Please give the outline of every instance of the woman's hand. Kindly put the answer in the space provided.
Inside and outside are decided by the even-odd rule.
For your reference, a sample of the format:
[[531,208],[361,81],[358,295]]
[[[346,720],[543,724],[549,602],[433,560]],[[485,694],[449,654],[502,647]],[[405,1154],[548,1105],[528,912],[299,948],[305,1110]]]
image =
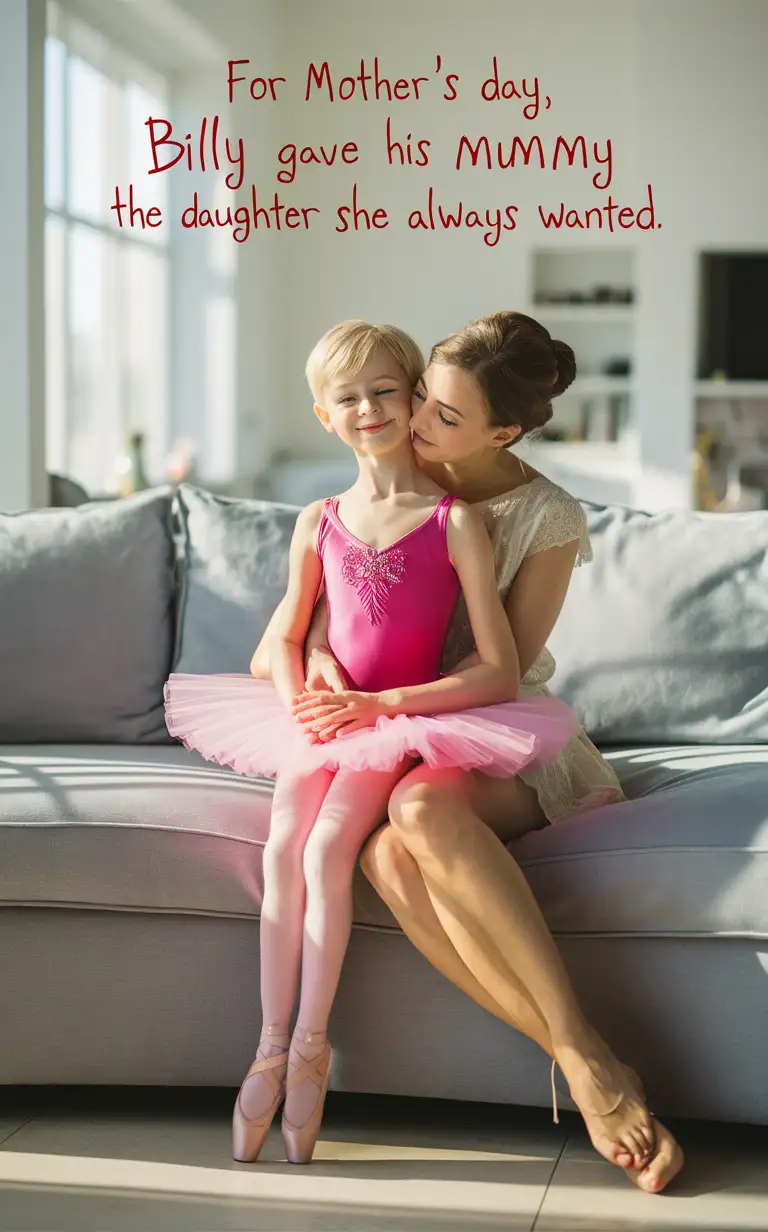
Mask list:
[[313,743],[324,742],[360,729],[374,726],[378,718],[389,713],[389,708],[381,694],[345,690],[340,692],[305,692],[294,699],[292,707],[293,716],[300,723]]
[[306,693],[302,695],[324,693],[338,694],[347,690],[347,683],[344,674],[327,646],[315,646],[310,651],[307,657],[305,666],[306,674],[305,687]]

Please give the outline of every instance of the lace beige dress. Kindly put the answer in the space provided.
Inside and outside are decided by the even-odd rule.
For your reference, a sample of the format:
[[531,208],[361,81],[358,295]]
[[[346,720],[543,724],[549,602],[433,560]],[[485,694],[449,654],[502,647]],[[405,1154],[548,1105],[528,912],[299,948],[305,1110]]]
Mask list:
[[[482,515],[492,540],[499,592],[504,603],[522,561],[538,552],[579,539],[577,565],[592,561],[592,554],[584,511],[575,498],[543,476],[539,476],[508,493],[473,505]],[[557,758],[547,764],[522,771],[519,777],[536,790],[541,809],[550,823],[556,823],[582,810],[626,799],[616,775],[580,727]],[[443,670],[450,671],[475,648],[465,603],[460,596],[444,651]],[[521,682],[520,695],[548,695],[547,683],[553,676],[556,665],[551,653],[544,648]]]

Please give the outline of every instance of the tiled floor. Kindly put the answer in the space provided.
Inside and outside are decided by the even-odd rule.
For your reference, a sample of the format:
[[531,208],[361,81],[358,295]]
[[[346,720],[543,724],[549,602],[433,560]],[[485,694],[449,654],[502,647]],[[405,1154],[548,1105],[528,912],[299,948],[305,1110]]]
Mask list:
[[682,1123],[675,1126],[689,1159],[684,1177],[667,1196],[653,1197],[638,1193],[621,1174],[594,1154],[576,1117],[564,1114],[558,1127],[540,1110],[360,1096],[329,1096],[322,1138],[310,1168],[294,1168],[282,1161],[280,1131],[274,1132],[257,1165],[239,1165],[229,1158],[232,1091],[71,1089],[12,1090],[0,1090],[0,1232],[135,1232],[246,1232],[412,1232],[442,1232],[496,1229],[548,1232],[665,1232],[695,1228],[702,1232],[748,1232],[768,1229],[768,1129]]

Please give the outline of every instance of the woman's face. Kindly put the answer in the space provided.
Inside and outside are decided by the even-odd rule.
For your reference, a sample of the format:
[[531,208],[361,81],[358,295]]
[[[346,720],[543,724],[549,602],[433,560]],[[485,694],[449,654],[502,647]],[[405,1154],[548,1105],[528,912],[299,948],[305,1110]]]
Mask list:
[[447,364],[431,363],[414,389],[412,400],[411,430],[414,450],[425,462],[444,463],[458,462],[491,449],[495,451],[510,444],[519,433],[519,428],[491,427],[484,396],[474,379],[465,371]]

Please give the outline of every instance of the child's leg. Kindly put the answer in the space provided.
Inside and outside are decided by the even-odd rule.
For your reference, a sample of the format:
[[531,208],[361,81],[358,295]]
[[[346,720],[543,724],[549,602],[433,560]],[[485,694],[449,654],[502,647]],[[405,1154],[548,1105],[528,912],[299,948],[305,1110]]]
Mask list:
[[[352,919],[352,882],[355,865],[362,844],[386,815],[388,800],[396,784],[414,763],[408,760],[392,771],[338,771],[327,793],[304,849],[304,876],[307,894],[304,921],[301,980],[301,995],[297,1026],[317,1037],[311,1044],[292,1042],[292,1046],[307,1061],[324,1047],[326,1029],[351,931]],[[298,1084],[289,1094],[286,1113],[292,1125],[303,1126],[316,1105],[318,1092],[314,1083],[308,1080]]]
[[[260,928],[262,1032],[269,1026],[284,1027],[284,1033],[275,1032],[268,1040],[263,1036],[257,1056],[268,1057],[287,1050],[290,1021],[298,991],[306,892],[302,864],[305,845],[334,777],[334,771],[324,769],[311,772],[294,771],[281,775],[276,784],[271,815],[270,831],[263,858],[264,891]],[[255,1074],[244,1084],[240,1103],[246,1116],[258,1117],[269,1107],[273,1098],[272,1088],[260,1074]],[[284,1073],[282,1069],[274,1075],[282,1080]]]

